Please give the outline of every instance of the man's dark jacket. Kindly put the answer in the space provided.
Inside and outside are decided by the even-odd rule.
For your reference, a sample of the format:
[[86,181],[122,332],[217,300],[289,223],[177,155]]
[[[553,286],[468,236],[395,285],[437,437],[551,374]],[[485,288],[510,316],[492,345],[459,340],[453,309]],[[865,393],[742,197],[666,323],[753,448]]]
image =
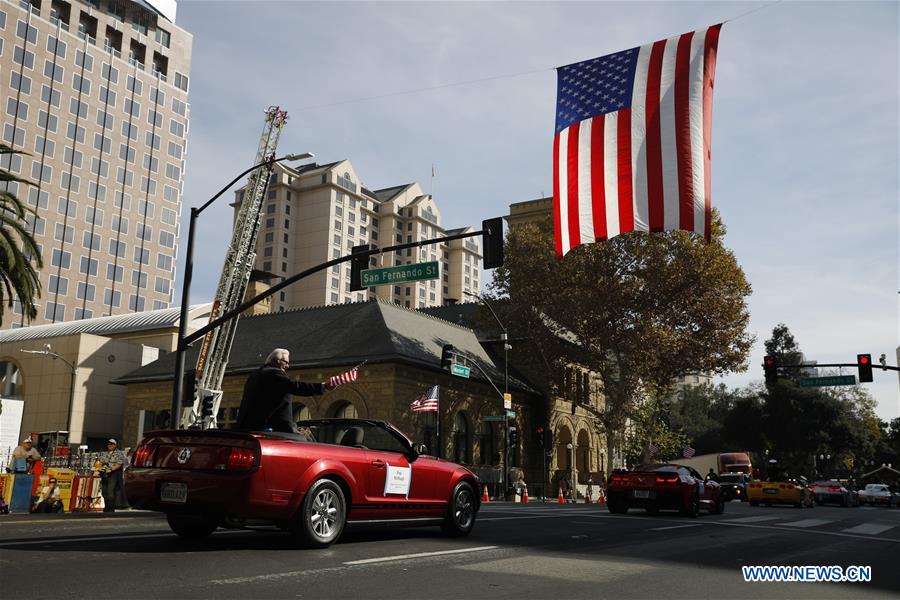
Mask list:
[[281,368],[266,365],[251,374],[245,384],[238,417],[237,428],[246,431],[259,431],[267,429],[284,432],[295,432],[296,428],[293,418],[291,395],[305,396],[320,395],[324,393],[324,385],[320,383],[293,382]]

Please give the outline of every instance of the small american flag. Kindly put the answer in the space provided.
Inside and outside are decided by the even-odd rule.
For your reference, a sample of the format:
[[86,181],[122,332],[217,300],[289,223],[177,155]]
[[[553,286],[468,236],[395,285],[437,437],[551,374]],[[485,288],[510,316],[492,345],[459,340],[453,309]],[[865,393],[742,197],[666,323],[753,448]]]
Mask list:
[[683,449],[683,454],[684,458],[692,458],[695,454],[695,449],[689,446],[685,446]]
[[710,161],[712,101],[717,47],[721,24],[638,47],[558,68],[558,87],[553,162],[554,225],[557,257],[561,257],[577,245],[609,239],[625,232],[684,229],[710,238]]
[[364,363],[364,362],[343,373],[328,378],[327,383],[329,387],[336,387],[339,385],[353,382],[358,379],[359,369]]
[[654,456],[658,450],[658,448],[655,444],[651,442],[649,445],[648,450],[650,456]]
[[439,409],[439,385],[435,385],[427,390],[427,391],[410,404],[410,409],[415,412],[437,412]]

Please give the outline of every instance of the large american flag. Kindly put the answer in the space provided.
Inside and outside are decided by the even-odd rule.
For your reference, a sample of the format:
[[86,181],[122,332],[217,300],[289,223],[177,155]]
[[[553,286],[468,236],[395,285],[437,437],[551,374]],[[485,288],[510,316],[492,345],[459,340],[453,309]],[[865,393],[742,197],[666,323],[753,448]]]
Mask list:
[[692,458],[695,454],[695,449],[689,446],[685,446],[683,449],[683,456],[686,458]]
[[415,412],[437,412],[439,409],[439,385],[435,385],[427,390],[427,391],[410,404],[410,409]]
[[710,239],[710,154],[712,95],[720,24],[632,49],[558,68],[558,95],[553,157],[554,220],[557,257],[561,257],[578,245],[607,239],[633,230],[654,232],[675,229],[692,231]]

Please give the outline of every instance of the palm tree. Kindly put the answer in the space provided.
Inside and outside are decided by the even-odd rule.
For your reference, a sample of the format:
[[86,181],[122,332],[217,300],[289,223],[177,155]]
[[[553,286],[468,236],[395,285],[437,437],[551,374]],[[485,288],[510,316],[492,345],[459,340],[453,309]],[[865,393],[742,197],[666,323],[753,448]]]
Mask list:
[[[33,210],[26,206],[13,194],[8,191],[8,182],[31,183],[16,176],[4,169],[0,169],[0,183],[5,183],[0,190],[0,318],[3,317],[5,307],[12,307],[14,296],[19,299],[26,319],[30,321],[37,316],[35,301],[42,294],[37,269],[43,267],[38,246],[27,228],[25,219],[27,213],[35,214]],[[0,156],[22,153],[0,142]]]

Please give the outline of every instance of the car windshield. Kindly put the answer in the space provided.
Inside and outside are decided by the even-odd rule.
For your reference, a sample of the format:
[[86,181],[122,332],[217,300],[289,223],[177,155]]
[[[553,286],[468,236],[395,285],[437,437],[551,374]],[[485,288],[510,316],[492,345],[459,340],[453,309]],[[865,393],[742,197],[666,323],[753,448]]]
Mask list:
[[632,470],[643,472],[677,472],[678,467],[676,465],[666,464],[649,464],[647,465],[641,465],[637,466]]
[[720,483],[740,483],[744,482],[744,476],[736,474],[723,474],[719,476]]

